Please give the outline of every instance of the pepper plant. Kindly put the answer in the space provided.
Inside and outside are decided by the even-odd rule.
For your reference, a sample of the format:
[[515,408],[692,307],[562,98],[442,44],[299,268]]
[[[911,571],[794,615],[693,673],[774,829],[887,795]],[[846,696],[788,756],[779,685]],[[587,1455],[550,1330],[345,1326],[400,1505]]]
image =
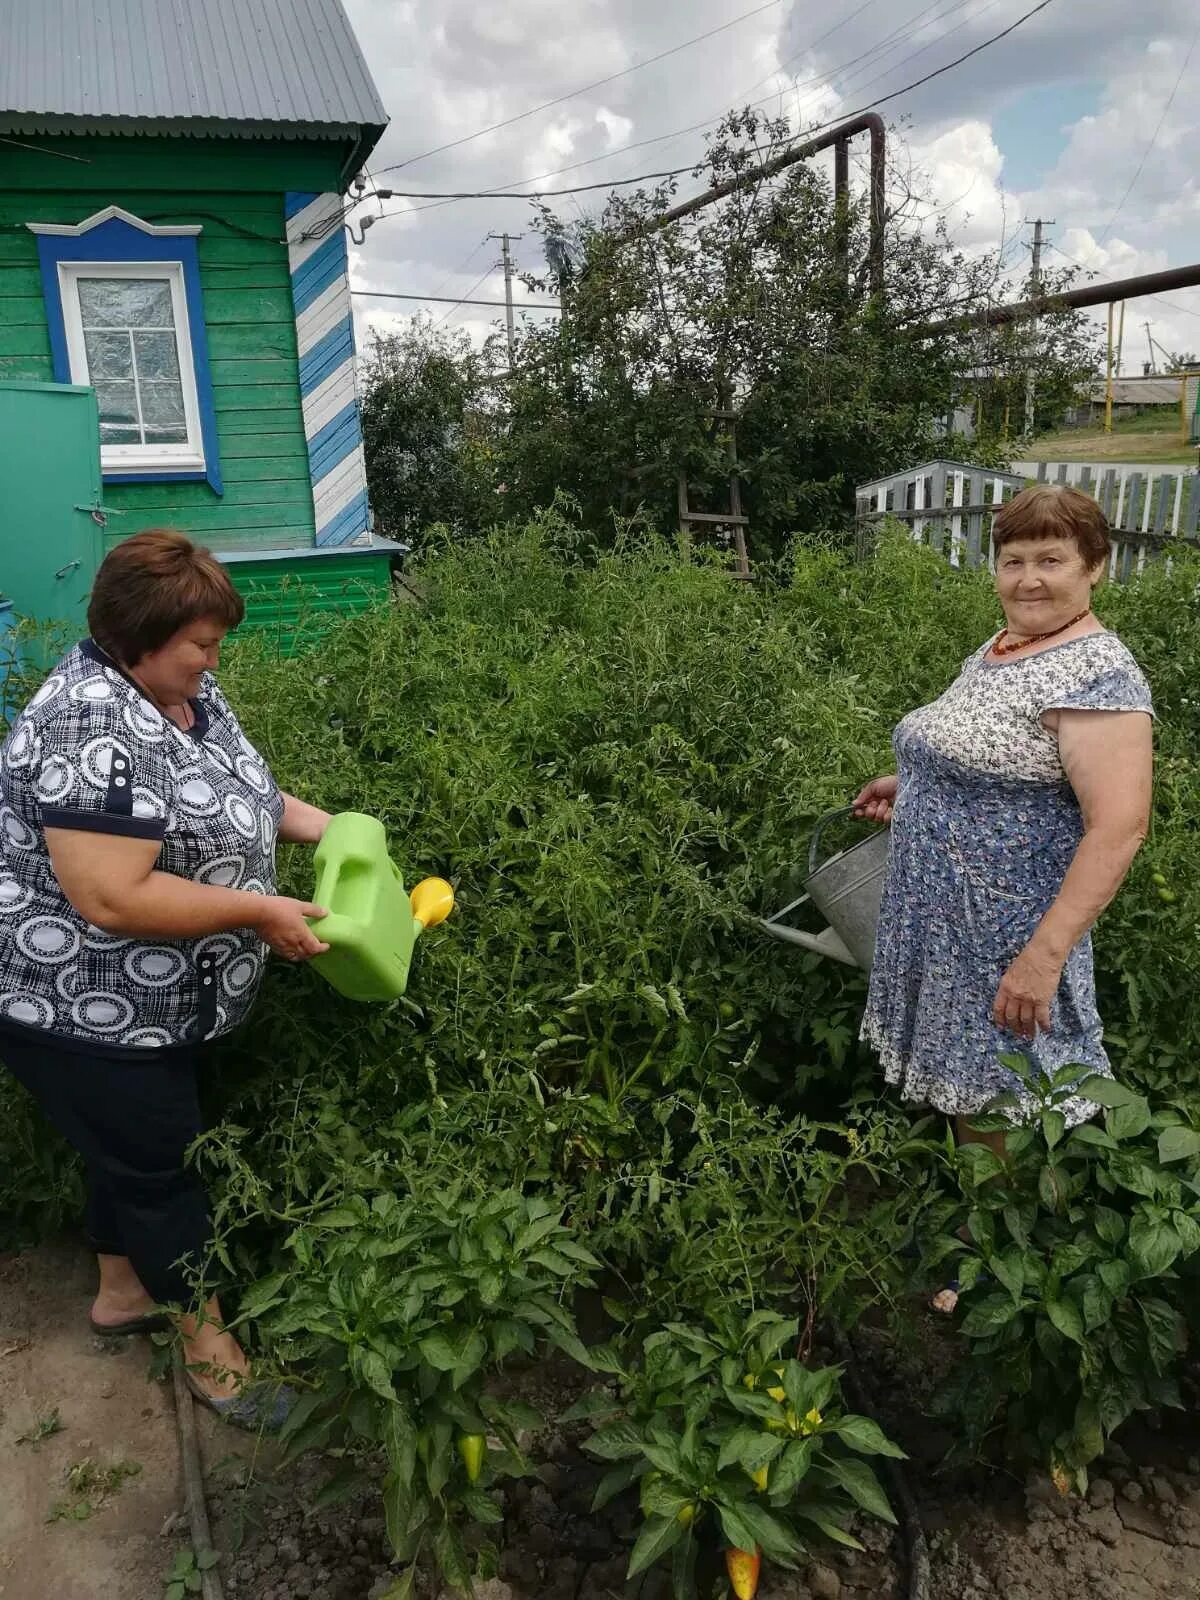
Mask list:
[[733,1314],[713,1319],[707,1327],[674,1322],[644,1339],[639,1359],[630,1365],[614,1354],[604,1363],[615,1378],[615,1390],[586,1395],[574,1411],[601,1424],[584,1447],[596,1458],[612,1463],[595,1492],[595,1508],[636,1484],[644,1519],[629,1561],[629,1578],[669,1556],[677,1600],[697,1594],[699,1572],[722,1548],[735,1594],[753,1594],[762,1557],[791,1568],[804,1559],[817,1538],[860,1549],[845,1521],[857,1509],[894,1524],[888,1499],[865,1456],[903,1456],[872,1419],[842,1410],[839,1367],[810,1368],[784,1354],[799,1338],[800,1323],[765,1309],[745,1319]]
[[242,1306],[242,1317],[256,1319],[277,1357],[299,1365],[314,1385],[293,1408],[282,1432],[289,1458],[314,1448],[341,1455],[342,1465],[324,1487],[324,1502],[352,1492],[365,1480],[359,1464],[365,1448],[383,1447],[389,1468],[382,1487],[387,1533],[397,1561],[405,1567],[392,1592],[401,1600],[412,1592],[418,1558],[431,1557],[447,1583],[469,1595],[472,1574],[462,1534],[466,1524],[496,1525],[503,1513],[488,1491],[498,1479],[528,1471],[517,1433],[542,1421],[532,1407],[488,1392],[488,1381],[514,1351],[530,1357],[551,1345],[588,1365],[568,1307],[571,1291],[589,1282],[596,1260],[562,1224],[560,1207],[510,1190],[481,1197],[430,1180],[405,1194],[354,1195],[339,1205],[315,1212],[287,1241],[293,1264],[254,1285]]
[[[1143,1096],[1103,1076],[1079,1081],[1080,1067],[1068,1066],[1048,1077],[1021,1055],[1003,1058],[1034,1097],[1035,1113],[1017,1128],[1004,1113],[1016,1108],[1016,1096],[1001,1097],[975,1127],[1004,1133],[1005,1159],[980,1143],[946,1150],[960,1193],[940,1238],[927,1242],[926,1265],[958,1256],[960,1327],[968,1346],[940,1404],[964,1426],[964,1444],[975,1448],[1002,1421],[1009,1456],[1048,1465],[1061,1489],[1086,1490],[1088,1464],[1103,1452],[1107,1438],[1136,1410],[1181,1405],[1176,1375],[1187,1337],[1175,1267],[1200,1250],[1200,1134],[1179,1105],[1153,1111]],[[1068,1130],[1065,1105],[1079,1094],[1105,1107],[1102,1126],[1089,1121]]]

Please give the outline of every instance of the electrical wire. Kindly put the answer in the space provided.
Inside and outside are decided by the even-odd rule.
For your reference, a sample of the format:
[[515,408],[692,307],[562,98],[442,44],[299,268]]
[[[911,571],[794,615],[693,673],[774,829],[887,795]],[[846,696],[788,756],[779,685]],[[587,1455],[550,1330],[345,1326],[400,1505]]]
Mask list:
[[[520,179],[497,185],[488,193],[504,191],[567,174],[632,151],[675,140],[687,134],[713,127],[730,110],[728,105],[702,121],[659,135],[621,145],[603,153],[527,179]],[[829,72],[787,86],[788,92],[835,77],[879,54],[889,42],[920,22],[928,12],[935,10],[942,0],[932,0],[872,47],[831,68]],[[785,61],[793,61],[813,48],[836,29],[828,32],[809,42]],[[968,4],[972,0],[955,0],[948,10],[931,21],[937,21]],[[750,103],[751,109],[763,105],[776,98],[779,90]],[[756,84],[734,98],[733,104],[740,104],[745,94],[754,91]],[[694,170],[695,162],[687,167],[678,169],[676,174]],[[860,6],[847,21],[866,7]]]
[[[435,326],[453,314],[455,308],[465,305],[492,306],[503,308],[508,304],[503,300],[480,299],[470,298],[471,291],[459,300],[448,296],[403,293],[387,291],[351,290],[352,296],[424,302],[450,303],[452,309],[443,316]],[[528,302],[514,301],[513,306],[517,309],[562,310],[559,302]],[[490,269],[473,287],[478,287],[494,269]]]
[[611,83],[726,31],[755,16],[780,4],[783,0],[766,0],[763,4],[707,31],[692,37],[641,61],[570,91],[520,113],[428,150],[394,165],[379,169],[380,174],[397,171],[500,130]]
[[[1054,0],[1041,0],[1024,13],[1011,24],[953,60],[888,94],[870,101],[850,112],[842,112],[836,117],[806,129],[796,139],[805,139],[898,98],[952,70],[1011,34],[1031,18],[1051,5]],[[406,209],[401,212],[382,212],[380,216],[409,215],[438,206],[456,203],[463,199],[494,198],[538,199],[546,195],[561,196],[679,176],[697,169],[694,161],[687,166],[604,184],[580,186],[553,191],[524,191],[514,194],[510,188],[450,195],[434,198],[435,192],[415,197],[430,198],[430,204]],[[642,143],[655,143],[710,125],[702,123]],[[605,159],[615,151],[592,160]],[[592,164],[581,161],[575,167]],[[575,168],[558,169],[564,172]]]
[[1121,211],[1137,183],[1154,148],[1182,81],[1197,43],[1200,39],[1200,24],[1198,24],[1174,86],[1164,106],[1155,130],[1132,178],[1098,242],[1104,244]]

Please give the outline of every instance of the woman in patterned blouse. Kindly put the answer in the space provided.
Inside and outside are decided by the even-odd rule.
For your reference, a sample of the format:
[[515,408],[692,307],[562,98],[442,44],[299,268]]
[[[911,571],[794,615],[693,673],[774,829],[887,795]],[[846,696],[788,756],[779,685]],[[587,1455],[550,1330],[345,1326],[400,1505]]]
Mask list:
[[[307,924],[321,909],[275,893],[275,840],[315,844],[329,814],[280,790],[213,679],[223,635],[242,620],[243,604],[220,563],[176,532],[152,531],[128,539],[110,551],[97,574],[88,614],[92,634],[58,664],[14,724],[0,754],[0,1058],[37,1099],[51,1122],[82,1155],[89,1182],[87,1223],[101,1278],[90,1321],[99,1335],[121,1335],[162,1325],[161,1304],[193,1305],[192,1270],[205,1261],[210,1226],[206,1195],[183,1155],[201,1129],[196,1076],[208,1050],[248,1015],[268,951],[297,962],[327,949]],[[191,1384],[199,1398],[235,1422],[278,1424],[288,1401],[249,1386],[247,1361],[212,1298],[200,1314],[177,1317]]]
[[[956,1117],[960,1140],[979,1139],[966,1121],[1002,1092],[1015,1092],[1026,1108],[1029,1094],[998,1058],[1019,1049],[1048,1074],[1077,1063],[1080,1077],[1110,1073],[1095,1001],[1090,929],[1119,889],[1146,834],[1151,796],[1153,713],[1149,688],[1132,655],[1091,613],[1092,592],[1106,570],[1110,549],[1108,527],[1096,501],[1074,488],[1036,485],[997,512],[992,530],[996,588],[1007,626],[966,661],[961,675],[938,700],[905,716],[894,734],[897,773],[868,783],[854,802],[860,815],[891,824],[890,852],[863,1036],[880,1054],[886,1078],[906,1098]],[[1088,1118],[1097,1108],[1078,1095],[1067,1107],[1070,1123]]]

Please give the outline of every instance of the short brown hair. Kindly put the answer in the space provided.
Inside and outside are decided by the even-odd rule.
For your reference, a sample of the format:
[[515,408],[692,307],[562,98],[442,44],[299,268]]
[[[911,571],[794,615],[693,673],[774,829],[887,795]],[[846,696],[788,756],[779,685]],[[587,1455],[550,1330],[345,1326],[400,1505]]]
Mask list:
[[244,603],[223,567],[208,549],[194,545],[183,533],[168,529],[153,529],[129,537],[109,551],[96,574],[87,615],[89,630],[99,646],[126,666],[135,666],[146,654],[162,647],[179,629],[207,617],[229,628],[239,625],[244,615]]
[[1074,540],[1087,567],[1091,569],[1108,560],[1111,550],[1109,525],[1097,501],[1076,487],[1054,484],[1035,484],[1020,492],[997,512],[993,522],[991,537],[994,551],[1012,540],[1061,538]]

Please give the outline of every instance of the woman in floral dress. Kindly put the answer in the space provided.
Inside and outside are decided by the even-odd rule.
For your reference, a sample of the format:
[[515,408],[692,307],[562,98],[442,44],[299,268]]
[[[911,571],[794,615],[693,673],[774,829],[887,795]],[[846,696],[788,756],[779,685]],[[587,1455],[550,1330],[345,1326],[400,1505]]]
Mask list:
[[[1081,1075],[1110,1074],[1095,997],[1090,929],[1121,886],[1146,832],[1151,798],[1153,712],[1149,687],[1128,649],[1091,614],[1091,594],[1108,565],[1108,527],[1096,502],[1076,489],[1041,485],[1023,491],[997,514],[993,528],[997,590],[1007,625],[965,662],[961,675],[939,699],[906,715],[894,734],[898,773],[868,783],[854,802],[860,815],[891,824],[891,843],[863,1036],[879,1052],[886,1078],[904,1097],[956,1117],[959,1140],[985,1140],[965,1120],[1006,1090],[1030,1099],[1000,1056],[1020,1050],[1047,1073],[1077,1063]],[[1080,1096],[1065,1106],[1071,1124],[1085,1120],[1098,1108]]]

